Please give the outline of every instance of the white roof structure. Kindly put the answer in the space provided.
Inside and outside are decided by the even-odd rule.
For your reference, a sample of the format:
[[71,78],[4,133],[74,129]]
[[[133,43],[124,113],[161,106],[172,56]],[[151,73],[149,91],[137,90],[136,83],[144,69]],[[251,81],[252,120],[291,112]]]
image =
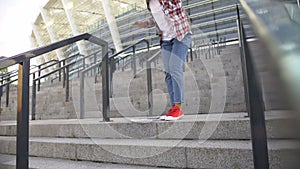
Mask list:
[[[105,8],[108,9],[113,18],[122,14],[134,8],[138,8],[145,9],[145,0],[84,0],[86,1],[78,0],[49,0],[42,8],[33,25],[33,29],[31,34],[32,46],[34,47],[38,47],[53,43],[54,42],[83,33],[88,32],[94,27],[102,22],[106,22],[107,12],[105,12]],[[61,50],[57,50],[38,58],[37,62],[40,63],[53,59],[61,59],[63,54]],[[77,42],[78,49],[82,51],[81,47],[84,48],[84,44],[78,44]],[[105,6],[105,1],[109,6]],[[117,32],[109,32],[112,34]],[[114,36],[113,39],[114,42]]]

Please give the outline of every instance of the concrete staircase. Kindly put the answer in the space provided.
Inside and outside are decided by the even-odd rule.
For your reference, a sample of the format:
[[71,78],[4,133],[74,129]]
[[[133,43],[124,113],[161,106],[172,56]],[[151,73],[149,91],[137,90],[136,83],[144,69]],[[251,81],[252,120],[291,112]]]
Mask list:
[[[30,147],[29,154],[34,157],[73,160],[136,165],[141,166],[166,167],[177,168],[220,168],[224,169],[241,168],[239,169],[253,168],[252,148],[250,138],[250,129],[249,118],[245,117],[246,113],[233,113],[229,114],[187,115],[177,122],[170,122],[158,121],[155,117],[147,118],[139,118],[135,117],[123,118],[113,118],[111,122],[102,122],[98,119],[68,120],[54,120],[30,121]],[[299,150],[299,141],[295,136],[295,132],[292,125],[296,121],[288,116],[290,112],[282,111],[272,111],[266,113],[267,132],[269,140],[268,144],[270,167],[275,169],[288,168],[294,168],[298,167],[294,160],[299,159],[300,155]],[[8,121],[0,123],[0,153],[5,154],[15,154],[16,140],[15,141],[16,129],[15,122]]]
[[[78,120],[79,104],[79,80],[73,80],[70,85],[70,102],[65,102],[65,91],[61,83],[49,84],[44,84],[37,96],[37,116],[35,121],[30,121],[30,155],[34,157],[106,163],[128,164],[137,166],[154,167],[187,168],[218,168],[239,169],[253,168],[252,148],[251,143],[249,118],[245,116],[245,101],[238,45],[233,45],[225,47],[221,54],[211,57],[195,52],[197,58],[192,62],[187,63],[185,67],[185,93],[186,99],[183,106],[186,116],[177,122],[166,122],[157,120],[158,115],[162,114],[168,107],[168,102],[161,63],[160,60],[153,70],[154,116],[149,116],[147,110],[146,70],[138,66],[137,78],[133,78],[132,70],[128,68],[123,71],[116,71],[113,78],[113,94],[111,100],[111,122],[102,122],[101,116],[102,102],[102,92],[101,83],[93,83],[93,77],[87,77],[85,83],[85,119]],[[298,135],[294,126],[297,122],[286,108],[284,100],[272,78],[272,74],[265,61],[258,59],[257,65],[259,70],[264,96],[264,102],[266,109],[266,118],[270,166],[275,169],[284,168],[300,168],[296,163],[300,156]],[[16,91],[11,91],[9,108],[4,106],[5,101],[2,97],[2,108],[0,116],[0,154],[15,154],[16,145]],[[256,52],[253,57],[260,58],[264,55],[263,48],[258,42],[251,42],[250,47]]]
[[[213,50],[210,57],[201,51],[194,51],[194,61],[186,63],[185,70],[185,102],[183,106],[186,114],[217,113],[223,112],[230,113],[246,111],[244,91],[240,57],[238,45],[234,44],[222,49],[221,55],[217,55]],[[119,70],[114,73],[112,82],[113,94],[111,100],[111,117],[148,116],[147,88],[145,64],[142,68],[138,63],[137,72],[137,77],[133,78],[133,72],[129,66],[123,71]],[[37,105],[36,109],[37,119],[71,119],[79,117],[79,81],[76,79],[70,82],[70,102],[65,102],[65,90],[62,86],[62,83],[46,84],[42,85],[41,91],[37,93]],[[260,72],[264,94],[264,101],[266,106],[266,110],[279,110],[286,109],[283,99],[276,96],[281,95],[272,78],[272,75],[266,67],[266,62],[261,61],[257,64]],[[153,90],[154,101],[153,105],[154,115],[160,115],[169,107],[167,91],[165,85],[161,59],[158,59],[157,66],[152,68]],[[87,77],[85,81],[85,98],[86,102],[85,109],[85,114],[87,118],[96,117],[98,118],[102,116],[102,88],[101,83],[93,83],[93,77]],[[10,103],[9,107],[5,108],[5,99],[2,97],[0,120],[16,120],[16,91],[10,91]],[[265,54],[263,48],[259,42],[255,41],[250,43],[251,50],[258,51],[254,53],[255,57],[260,58]],[[101,77],[98,77],[98,81],[101,82]]]

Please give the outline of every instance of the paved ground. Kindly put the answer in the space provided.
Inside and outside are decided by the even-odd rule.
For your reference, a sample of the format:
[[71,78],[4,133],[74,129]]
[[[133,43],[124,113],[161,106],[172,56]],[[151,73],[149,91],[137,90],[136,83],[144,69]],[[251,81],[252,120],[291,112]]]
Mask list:
[[[89,162],[83,161],[77,161],[65,160],[48,158],[30,157],[29,164],[30,162],[30,168],[35,169],[154,169],[158,167],[139,166],[127,165],[104,163]],[[0,169],[13,169],[15,164],[15,156],[11,155],[6,155],[0,154]],[[165,169],[160,167],[159,167],[159,169]]]

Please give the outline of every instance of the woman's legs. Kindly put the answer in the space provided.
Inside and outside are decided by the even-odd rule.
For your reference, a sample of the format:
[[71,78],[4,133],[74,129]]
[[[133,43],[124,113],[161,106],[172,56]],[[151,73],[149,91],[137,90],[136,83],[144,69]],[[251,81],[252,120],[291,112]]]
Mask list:
[[163,41],[162,48],[162,58],[165,71],[166,75],[165,81],[167,86],[170,99],[170,104],[172,105],[176,105],[180,108],[181,107],[181,103],[184,102],[184,82],[183,65],[186,59],[186,57],[191,41],[191,34],[187,34],[182,41],[177,40],[176,38],[169,41]]
[[169,96],[170,100],[171,107],[174,103],[174,96],[172,80],[170,72],[170,69],[169,64],[172,50],[173,46],[173,44],[174,38],[173,40],[167,41],[163,41],[162,46],[161,52],[162,54],[162,61],[164,66],[165,76],[165,80]]

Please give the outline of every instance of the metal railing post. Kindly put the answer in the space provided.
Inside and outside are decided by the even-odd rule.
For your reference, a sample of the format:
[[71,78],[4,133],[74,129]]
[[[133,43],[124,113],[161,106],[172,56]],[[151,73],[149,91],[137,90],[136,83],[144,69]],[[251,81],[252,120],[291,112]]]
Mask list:
[[[9,98],[10,90],[9,92],[10,88],[10,83],[7,83],[6,88],[6,107],[10,106],[9,105]],[[10,81],[10,77],[8,77],[7,81],[9,82]]]
[[[46,46],[31,50],[2,60],[0,64],[0,69],[6,68],[15,64],[19,64],[18,79],[13,81],[18,81],[17,100],[17,115],[16,152],[16,169],[28,169],[29,141],[29,88],[30,66],[30,59],[52,51],[62,47],[76,42],[80,40],[87,40],[91,42],[95,43],[101,46],[105,46],[103,53],[106,59],[108,59],[107,50],[108,50],[108,46],[107,42],[100,39],[87,33],[56,42]],[[40,91],[41,70],[41,67],[39,66],[38,87]],[[106,104],[106,109],[103,109],[108,113],[109,108],[109,104]],[[4,86],[1,86],[0,91],[1,89]]]
[[[61,72],[62,74],[61,70],[59,70],[59,82],[61,82]],[[60,68],[62,67],[61,63],[62,64],[60,61],[58,65],[59,67]]]
[[1,100],[3,93],[3,88],[4,87],[0,86],[0,113],[2,110],[1,104],[2,102],[2,98]]
[[123,59],[122,62],[122,72],[124,72],[125,68],[125,59]]
[[69,66],[67,66],[66,69],[66,80],[65,78],[66,82],[65,81],[66,84],[65,90],[66,98],[66,102],[70,101],[69,100]]
[[[84,70],[86,66],[86,64],[85,66],[86,62],[85,59],[86,59],[84,55],[82,55],[83,57],[82,61],[83,67]],[[79,75],[79,70],[78,72],[78,77]],[[78,69],[79,69],[79,68],[78,67]]]
[[136,59],[135,55],[136,51],[136,47],[134,45],[133,47],[133,56],[132,60],[133,72],[133,76],[135,79],[136,75]]
[[114,72],[113,67],[114,61],[109,60],[109,64],[108,62],[109,68],[108,66],[109,70],[109,83],[110,87],[109,98],[112,98],[113,92],[113,74]]
[[109,113],[110,109],[109,92],[110,88],[109,90],[109,66],[108,61],[109,63],[108,52],[108,45],[102,47],[102,81],[103,105],[103,120],[106,121],[110,121]]
[[146,61],[148,62],[146,62],[147,76],[147,83],[148,97],[148,101],[149,115],[151,116],[153,113],[153,97],[152,88],[153,90],[152,85],[152,77],[151,66],[151,62]]
[[[110,104],[111,84],[112,74],[115,69],[114,65],[116,61],[115,60],[111,60],[108,56],[108,44],[105,42],[98,39],[89,39],[93,42],[101,45],[102,47],[102,62],[92,65],[81,72],[82,73],[80,81],[81,86],[80,87],[81,98],[80,103],[80,112],[83,118],[84,114],[84,102],[85,104],[84,95],[84,80],[85,75],[82,75],[85,73],[92,70],[96,67],[100,67],[101,64],[102,88],[102,95],[103,107],[102,111],[103,115],[103,121],[110,121],[110,114],[109,116],[110,108]],[[133,47],[134,46],[130,46],[125,49],[114,55],[117,55],[123,52],[128,50],[128,49]],[[142,40],[137,43],[138,44],[143,42],[146,41],[149,52],[149,45],[148,41],[144,40]]]
[[[38,77],[42,76],[41,75],[41,66],[38,66],[39,71],[38,72]],[[40,91],[41,82],[39,78],[38,83],[38,91]]]
[[[94,64],[96,64],[97,60],[97,56],[98,55],[94,54]],[[97,68],[94,68],[94,75],[96,78],[97,72]]]
[[148,104],[149,112],[149,116],[152,116],[153,114],[153,96],[152,89],[153,91],[152,82],[152,76],[151,65],[152,59],[150,57],[150,45],[148,41],[147,42],[148,55],[147,59],[148,58],[151,60],[146,60],[147,77],[147,82],[148,98]]
[[192,63],[193,60],[193,54],[192,43],[190,46],[190,59]]
[[32,103],[31,101],[32,105],[32,109],[31,112],[32,116],[31,119],[33,120],[37,119],[35,118],[36,114],[36,82],[37,81],[33,80],[32,89]]
[[16,155],[16,168],[19,169],[28,169],[28,158],[29,152],[28,154],[29,140],[29,84],[30,64],[30,60],[29,58],[25,58],[22,63],[19,64],[18,83],[18,89],[17,110],[17,134]]
[[[66,72],[64,68],[63,71],[63,88],[65,88],[65,87],[66,83],[65,85],[66,81]],[[63,68],[65,65],[65,59],[63,62]]]
[[84,118],[85,106],[84,86],[84,79],[85,75],[84,73],[86,72],[81,72],[80,75],[80,119],[83,119]]
[[[95,72],[94,79],[94,83],[96,84],[98,82],[97,77],[97,73]],[[98,67],[96,68],[95,69],[96,72],[97,71],[97,69],[99,69],[99,67]],[[99,70],[98,71],[99,72]]]

